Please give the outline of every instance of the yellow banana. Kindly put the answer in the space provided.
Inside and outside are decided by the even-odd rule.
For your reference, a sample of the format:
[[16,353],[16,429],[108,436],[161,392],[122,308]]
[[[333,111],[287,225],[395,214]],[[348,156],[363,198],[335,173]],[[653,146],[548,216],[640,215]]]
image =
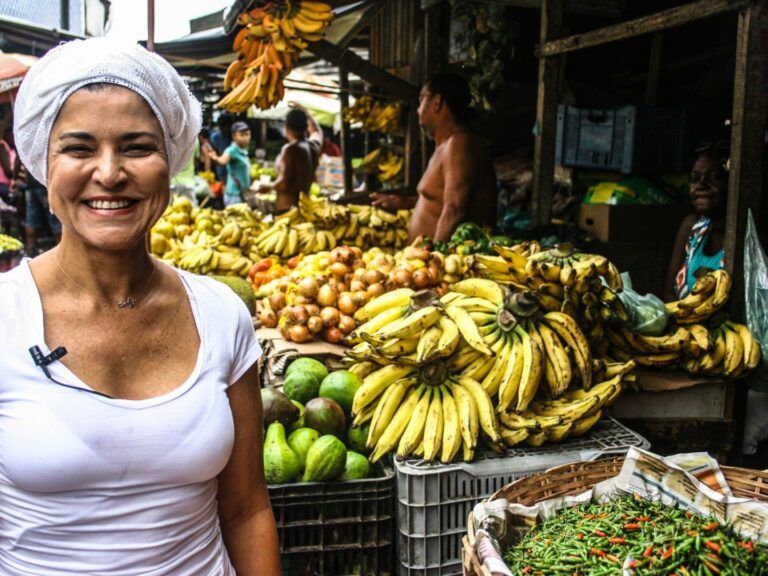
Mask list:
[[442,439],[440,461],[445,464],[450,463],[458,452],[461,447],[462,437],[457,405],[449,389],[445,386],[441,386],[443,415],[443,435]]
[[415,292],[408,288],[401,288],[383,294],[367,303],[354,314],[354,319],[359,322],[365,322],[376,316],[384,311],[394,307],[401,307],[409,305],[411,296]]
[[[368,336],[380,341],[394,338],[398,338],[402,339],[415,337],[428,328],[437,322],[440,316],[440,309],[435,306],[426,306],[386,326],[374,334]],[[471,318],[467,320],[471,323]]]
[[402,402],[383,433],[378,440],[374,450],[370,457],[372,463],[376,462],[387,453],[396,447],[411,418],[412,413],[420,397],[420,389],[412,389],[408,394],[404,402]]
[[388,325],[404,316],[408,310],[408,306],[400,306],[387,309],[378,314],[363,324],[357,327],[353,333],[354,337],[362,337],[363,334],[374,334]]
[[549,327],[556,332],[571,349],[573,353],[582,381],[582,385],[586,388],[591,387],[591,366],[592,362],[591,353],[587,342],[583,334],[571,317],[560,312],[549,312],[544,315]]
[[402,378],[394,383],[385,390],[374,411],[369,429],[369,434],[367,439],[366,446],[370,449],[375,447],[379,439],[386,429],[401,404],[403,398],[409,389],[415,382],[415,378]]
[[503,443],[508,447],[513,447],[527,439],[530,433],[525,429],[512,430],[507,428],[501,428],[500,435]]
[[452,382],[450,386],[456,404],[462,439],[462,442],[466,448],[473,449],[476,447],[479,433],[479,415],[477,406],[471,394],[464,388]]
[[461,335],[470,346],[483,354],[490,356],[493,354],[492,350],[488,347],[479,333],[477,327],[465,310],[452,304],[445,307],[445,312],[456,324]]
[[[502,377],[499,384],[497,413],[504,412],[508,410],[515,400],[525,368],[526,361],[530,361],[530,352],[523,349],[528,346],[524,346],[521,333],[515,330],[511,337],[511,351]],[[530,338],[526,340],[530,343]]]
[[496,418],[491,399],[479,383],[469,378],[462,377],[458,377],[457,382],[466,389],[472,396],[478,409],[479,422],[482,429],[492,442],[498,442],[501,440],[498,430],[499,426]]
[[483,298],[493,304],[497,309],[503,305],[504,299],[504,294],[502,288],[496,283],[490,280],[478,278],[471,278],[458,282],[452,286],[450,290],[472,297],[476,297]]
[[444,424],[443,419],[443,411],[441,393],[439,389],[435,389],[433,392],[424,428],[424,459],[428,461],[434,461],[439,454],[442,441]]
[[520,328],[524,357],[524,363],[520,383],[517,392],[517,400],[516,411],[521,412],[527,409],[538,389],[542,374],[542,362],[543,358],[542,351],[536,341]]
[[363,379],[362,384],[356,392],[353,400],[352,413],[357,414],[361,412],[365,407],[376,400],[382,393],[385,389],[399,379],[408,377],[416,370],[410,366],[400,366],[395,364],[391,364],[383,367],[371,373]]
[[430,387],[425,386],[422,391],[421,396],[412,413],[408,424],[398,444],[397,453],[398,457],[406,457],[413,454],[415,450],[422,440],[428,411],[430,405],[432,393]]

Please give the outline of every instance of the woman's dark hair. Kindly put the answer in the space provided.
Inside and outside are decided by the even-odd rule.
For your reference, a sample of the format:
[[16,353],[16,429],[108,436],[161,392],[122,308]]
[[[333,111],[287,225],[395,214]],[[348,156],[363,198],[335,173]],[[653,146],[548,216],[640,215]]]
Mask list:
[[305,133],[308,128],[308,120],[307,115],[304,111],[297,108],[293,108],[287,113],[285,122],[286,126],[296,133]]
[[465,123],[470,119],[472,111],[470,107],[471,99],[471,94],[469,85],[465,79],[457,74],[450,72],[442,72],[433,75],[425,83],[426,90],[432,95],[440,95],[457,121],[461,123]]

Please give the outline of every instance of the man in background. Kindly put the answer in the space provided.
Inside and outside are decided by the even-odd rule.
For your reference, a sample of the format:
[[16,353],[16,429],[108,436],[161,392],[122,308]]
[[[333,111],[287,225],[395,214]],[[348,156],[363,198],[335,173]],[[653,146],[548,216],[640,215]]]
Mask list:
[[285,211],[298,204],[300,192],[308,192],[313,181],[323,143],[323,134],[318,125],[306,109],[293,103],[293,108],[288,112],[285,122],[285,134],[288,142],[282,149],[276,161],[277,178],[274,182],[256,184],[258,192],[265,192],[273,190],[277,192],[276,207],[277,211]]
[[371,193],[372,205],[389,209],[414,208],[409,228],[410,240],[425,235],[437,241],[448,241],[458,225],[465,221],[491,226],[495,225],[496,201],[496,177],[486,146],[469,128],[471,94],[467,82],[461,77],[452,73],[438,73],[427,81],[420,92],[418,112],[419,121],[426,134],[437,145],[425,171],[417,186],[418,197]]

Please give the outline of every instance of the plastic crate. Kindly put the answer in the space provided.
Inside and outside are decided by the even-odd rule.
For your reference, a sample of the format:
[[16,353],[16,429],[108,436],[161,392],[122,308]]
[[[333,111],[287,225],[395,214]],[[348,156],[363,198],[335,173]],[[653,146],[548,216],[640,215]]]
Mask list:
[[354,481],[302,483],[269,485],[268,490],[280,541],[284,575],[318,576],[385,575],[393,574],[394,554],[394,507],[395,475],[391,468],[376,466],[377,477]]
[[686,113],[680,110],[633,106],[614,108],[590,109],[561,105],[558,109],[556,133],[556,164],[566,166],[588,168],[626,173],[671,173],[684,172],[689,169]]
[[398,540],[399,574],[403,576],[442,576],[462,574],[461,553],[461,541],[466,532],[467,517],[475,504],[512,481],[570,462],[591,460],[609,454],[623,454],[631,445],[646,449],[651,446],[644,438],[611,418],[604,418],[585,436],[568,440],[560,444],[537,447],[511,448],[504,455],[493,452],[484,453],[474,462],[445,465],[431,464],[416,460],[396,462],[398,497]]

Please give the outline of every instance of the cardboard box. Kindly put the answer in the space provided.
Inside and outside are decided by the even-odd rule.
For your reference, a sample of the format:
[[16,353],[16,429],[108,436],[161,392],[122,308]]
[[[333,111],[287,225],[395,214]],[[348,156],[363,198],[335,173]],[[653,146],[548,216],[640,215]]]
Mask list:
[[589,233],[597,240],[603,242],[643,242],[655,244],[672,244],[683,219],[691,209],[684,204],[643,205],[580,204],[577,223],[579,228]]

